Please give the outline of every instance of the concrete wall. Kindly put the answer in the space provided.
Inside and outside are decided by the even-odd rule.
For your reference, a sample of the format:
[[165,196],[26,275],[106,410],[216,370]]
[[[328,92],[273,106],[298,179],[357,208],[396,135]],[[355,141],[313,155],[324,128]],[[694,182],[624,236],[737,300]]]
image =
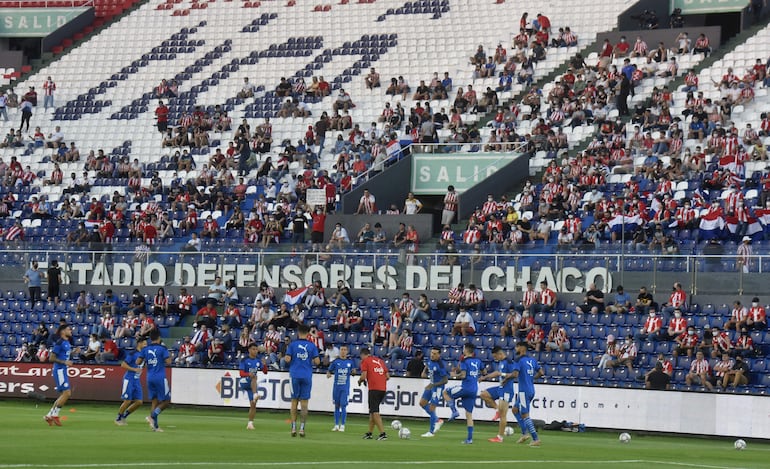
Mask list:
[[510,190],[529,176],[529,158],[526,154],[521,154],[508,164],[479,183],[459,195],[459,220],[467,219],[474,210],[485,202],[488,194],[494,195],[496,199]]
[[402,209],[407,194],[410,190],[410,183],[412,156],[409,154],[386,169],[386,173],[377,175],[369,180],[357,186],[352,190],[341,197],[341,213],[348,214],[355,213],[364,190],[367,189],[375,196],[377,208],[384,213],[391,203]]

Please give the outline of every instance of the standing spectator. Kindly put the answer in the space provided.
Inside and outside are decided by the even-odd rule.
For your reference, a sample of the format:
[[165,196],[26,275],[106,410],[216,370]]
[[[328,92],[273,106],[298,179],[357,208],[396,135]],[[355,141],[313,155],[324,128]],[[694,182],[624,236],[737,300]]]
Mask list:
[[31,268],[27,270],[23,277],[24,281],[28,286],[30,300],[32,305],[41,300],[41,285],[43,274],[38,268],[38,262],[33,259]]
[[44,113],[50,107],[55,109],[54,100],[54,93],[56,90],[56,84],[49,75],[43,85],[44,93]]
[[157,120],[157,128],[160,133],[165,134],[168,129],[168,122],[169,110],[162,100],[158,102],[158,105],[155,111],[155,115]]
[[360,199],[356,214],[364,214],[371,215],[377,212],[375,200],[375,197],[370,193],[368,189],[365,189],[361,198]]
[[740,272],[745,273],[749,273],[751,270],[753,262],[753,249],[751,243],[751,237],[747,236],[743,236],[741,244],[737,246],[736,263]]
[[420,212],[424,205],[417,199],[415,197],[413,193],[409,192],[405,201],[404,206],[403,213],[407,215],[416,214]]
[[455,218],[457,214],[458,204],[458,196],[453,185],[449,185],[447,189],[447,193],[445,194],[443,202],[444,204],[442,214],[442,225],[451,225]]
[[46,273],[46,277],[48,282],[48,292],[47,301],[53,301],[58,306],[59,303],[60,287],[62,279],[61,274],[61,270],[59,266],[58,261],[55,259],[51,261]]
[[691,363],[689,372],[684,379],[688,387],[694,384],[699,384],[706,387],[709,391],[713,390],[711,368],[709,362],[705,359],[702,351],[698,351],[696,354],[696,359]]
[[671,376],[663,371],[663,364],[659,361],[655,363],[655,368],[645,376],[645,388],[651,390],[668,390],[670,386]]
[[24,126],[25,122],[27,127],[23,132],[29,132],[30,122],[33,107],[32,103],[28,100],[23,98],[19,108],[21,112],[21,123],[19,129],[20,132]]

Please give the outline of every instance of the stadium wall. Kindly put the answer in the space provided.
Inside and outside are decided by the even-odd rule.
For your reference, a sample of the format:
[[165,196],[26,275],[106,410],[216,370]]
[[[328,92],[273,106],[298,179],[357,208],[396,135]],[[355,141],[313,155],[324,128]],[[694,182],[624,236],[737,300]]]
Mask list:
[[340,213],[349,214],[354,214],[358,207],[360,199],[364,191],[368,189],[375,197],[377,207],[382,214],[392,203],[401,209],[409,188],[412,160],[412,154],[408,154],[388,167],[386,174],[380,174],[357,186],[341,197],[341,208]]
[[[766,397],[723,394],[687,393],[668,391],[655,391],[541,384],[537,386],[537,395],[531,406],[532,418],[548,421],[563,420],[582,423],[590,427],[645,431],[758,438],[770,438],[770,400]],[[172,370],[172,403],[232,407],[248,407],[247,393],[237,390],[237,370],[208,370],[179,368]],[[418,403],[424,389],[425,379],[391,378],[381,414],[391,417],[424,417],[425,413]],[[271,372],[260,379],[258,409],[289,409],[291,385],[287,373]],[[313,391],[309,406],[312,411],[333,412],[332,395],[332,382],[321,374],[313,374]],[[366,388],[352,384],[348,412],[362,414],[368,413]],[[492,421],[494,410],[485,406],[477,399],[474,420]],[[451,412],[446,406],[438,409],[439,417],[448,418]],[[481,383],[482,388],[490,387],[491,383]]]

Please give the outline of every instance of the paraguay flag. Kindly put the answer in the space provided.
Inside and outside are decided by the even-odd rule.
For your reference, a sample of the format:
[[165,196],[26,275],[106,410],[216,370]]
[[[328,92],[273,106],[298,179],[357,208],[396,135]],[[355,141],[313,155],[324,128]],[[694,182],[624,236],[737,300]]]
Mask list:
[[284,296],[283,302],[291,306],[295,305],[301,302],[305,295],[308,287],[302,287],[297,289],[287,291]]
[[721,210],[716,210],[704,209],[701,213],[699,228],[700,238],[705,240],[712,239],[716,239],[720,238],[725,225],[725,221],[721,215]]
[[[756,217],[748,217],[748,227],[745,235],[753,237],[756,233],[761,233],[763,229],[762,225]],[[731,233],[735,233],[737,228],[738,222],[738,218],[734,216],[729,216],[725,218],[726,225],[728,229]]]

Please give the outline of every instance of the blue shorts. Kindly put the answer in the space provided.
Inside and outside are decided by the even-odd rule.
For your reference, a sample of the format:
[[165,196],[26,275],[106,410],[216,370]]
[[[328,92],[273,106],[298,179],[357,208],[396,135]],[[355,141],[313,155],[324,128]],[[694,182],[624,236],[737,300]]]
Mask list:
[[149,398],[153,400],[164,401],[170,401],[170,388],[167,379],[164,377],[160,379],[147,380],[147,386],[148,390]]
[[246,393],[250,402],[255,400],[255,395],[252,390],[251,383],[251,379],[255,378],[240,377],[238,386],[240,390]]
[[61,368],[57,368],[53,370],[54,377],[55,383],[55,388],[57,392],[63,392],[70,389],[68,374],[68,369],[65,367]]
[[427,401],[431,405],[438,405],[442,397],[444,386],[438,386],[440,387],[435,387],[429,390],[424,390],[422,394],[421,399]]
[[514,407],[518,408],[519,414],[529,414],[530,410],[530,405],[535,396],[524,392],[519,392],[516,396]]
[[447,392],[453,400],[461,399],[461,407],[468,412],[472,412],[475,406],[476,394],[477,390],[470,390],[462,388],[462,386],[457,386],[447,389]]
[[512,389],[501,386],[494,386],[487,389],[486,390],[493,400],[496,401],[503,399],[509,403],[513,401],[514,397],[514,393]]
[[141,383],[139,379],[128,379],[124,378],[122,386],[121,399],[126,400],[143,400],[143,392]]
[[349,395],[349,388],[345,387],[339,387],[335,386],[333,389],[332,399],[333,397],[333,403],[342,407],[346,407],[348,403]]
[[308,377],[304,378],[291,378],[291,386],[292,390],[291,397],[292,399],[307,400],[310,398],[312,386],[312,377]]

